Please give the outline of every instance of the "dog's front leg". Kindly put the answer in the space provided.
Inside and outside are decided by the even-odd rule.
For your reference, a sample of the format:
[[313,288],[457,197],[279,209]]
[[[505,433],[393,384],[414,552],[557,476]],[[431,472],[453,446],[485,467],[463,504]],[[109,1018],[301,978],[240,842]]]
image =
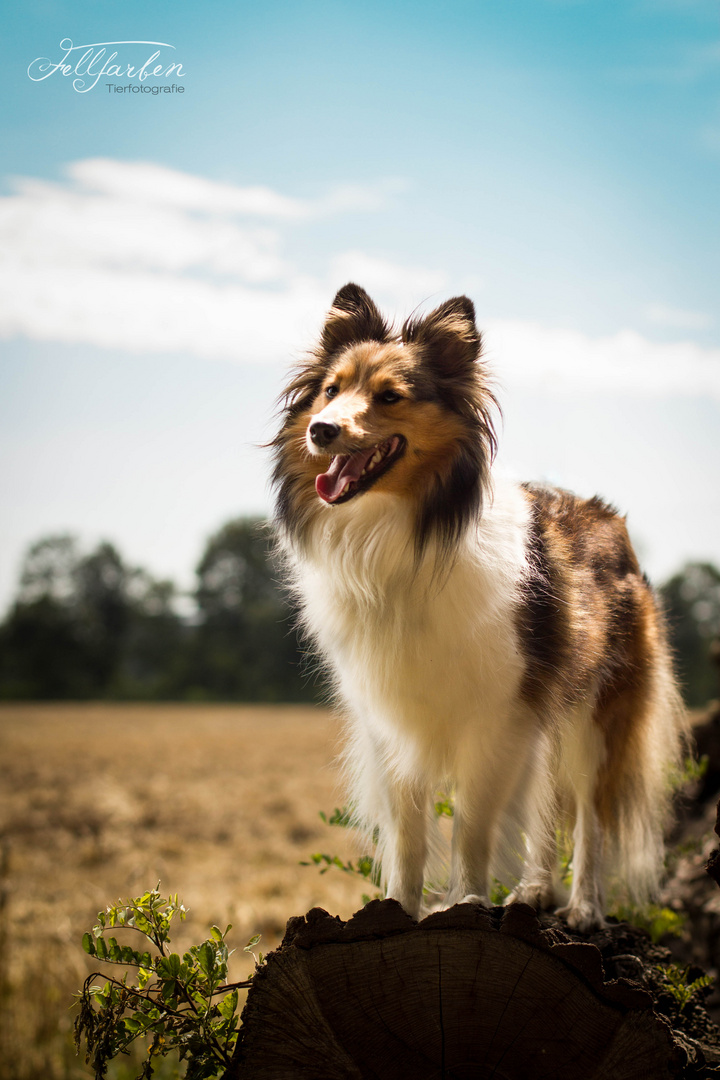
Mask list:
[[416,787],[401,783],[392,783],[387,793],[390,813],[385,828],[381,830],[383,876],[386,883],[386,895],[397,900],[411,917],[418,918],[422,900],[425,864],[427,853],[427,801],[422,793]]
[[492,812],[490,805],[478,806],[463,800],[463,804],[456,798],[453,828],[451,869],[449,886],[445,901],[446,907],[471,899],[489,906],[489,867],[491,852],[491,834]]

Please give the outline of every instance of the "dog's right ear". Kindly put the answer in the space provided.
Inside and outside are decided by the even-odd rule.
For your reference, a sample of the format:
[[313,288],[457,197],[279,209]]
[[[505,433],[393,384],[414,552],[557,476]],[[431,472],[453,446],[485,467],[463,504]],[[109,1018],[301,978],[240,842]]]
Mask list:
[[364,289],[353,283],[348,283],[337,292],[323,328],[321,336],[321,350],[328,357],[351,344],[366,341],[386,342],[389,337],[389,328],[374,303]]

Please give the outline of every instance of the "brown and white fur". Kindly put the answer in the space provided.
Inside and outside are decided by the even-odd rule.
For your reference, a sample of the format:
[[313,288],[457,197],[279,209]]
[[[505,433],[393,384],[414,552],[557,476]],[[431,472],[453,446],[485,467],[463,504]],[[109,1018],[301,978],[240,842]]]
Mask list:
[[574,846],[572,889],[562,913],[573,927],[589,930],[603,921],[606,883],[611,875],[638,901],[653,893],[663,863],[662,826],[668,803],[669,773],[680,752],[684,721],[660,614],[647,579],[642,576],[622,518],[599,499],[583,500],[563,491],[502,482],[492,477],[495,401],[489,385],[472,303],[465,296],[453,299],[394,333],[363,289],[349,283],[336,295],[316,350],[295,374],[285,393],[282,426],[275,441],[276,528],[292,586],[300,600],[304,625],[328,663],[349,721],[348,767],[356,816],[369,829],[377,828],[386,890],[415,918],[420,912],[429,853],[433,795],[452,785],[455,801],[447,906],[465,899],[487,901],[490,872],[501,873],[511,854],[521,852],[525,869],[510,898],[548,907],[560,901],[555,835],[560,826],[573,828]]

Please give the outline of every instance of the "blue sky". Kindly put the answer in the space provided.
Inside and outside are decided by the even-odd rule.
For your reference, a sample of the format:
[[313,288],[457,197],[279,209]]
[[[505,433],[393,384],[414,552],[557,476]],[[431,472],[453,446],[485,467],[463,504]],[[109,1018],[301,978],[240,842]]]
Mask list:
[[[720,559],[720,362],[718,194],[720,183],[720,14],[715,2],[526,0],[515,3],[217,3],[203,10],[193,4],[47,3],[18,4],[3,16],[0,137],[0,455],[0,608],[9,601],[25,545],[48,532],[75,531],[87,545],[110,537],[131,560],[188,584],[205,538],[229,516],[269,509],[266,456],[255,445],[267,436],[285,367],[311,340],[337,286],[354,277],[397,316],[463,291],[474,299],[505,409],[502,467],[526,478],[551,479],[589,495],[597,490],[620,505],[654,576],[661,579],[688,558]],[[38,56],[60,62],[66,37],[77,43],[162,41],[161,62],[182,63],[182,93],[130,93],[133,77],[102,78],[85,93],[60,73],[32,82],[27,69]],[[148,46],[116,45],[120,65],[144,63]]]

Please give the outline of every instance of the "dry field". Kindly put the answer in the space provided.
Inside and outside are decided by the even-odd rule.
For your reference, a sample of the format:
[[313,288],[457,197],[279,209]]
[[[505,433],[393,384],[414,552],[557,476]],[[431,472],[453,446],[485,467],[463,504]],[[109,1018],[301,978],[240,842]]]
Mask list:
[[98,910],[119,897],[138,894],[160,881],[162,891],[178,893],[191,912],[173,938],[180,949],[205,937],[209,925],[233,923],[229,942],[240,951],[230,977],[243,979],[249,967],[242,949],[252,934],[260,931],[265,952],[280,941],[287,918],[319,904],[344,918],[361,905],[362,882],[335,869],[326,874],[298,865],[314,851],[353,855],[353,839],[344,830],[325,826],[317,814],[343,802],[334,760],[340,746],[340,724],[328,711],[303,707],[65,704],[61,705],[3,705],[0,710],[0,1074],[6,1080],[48,1080],[88,1077],[91,1073],[71,1048],[69,1003],[91,966],[79,943],[84,931],[91,928]]

